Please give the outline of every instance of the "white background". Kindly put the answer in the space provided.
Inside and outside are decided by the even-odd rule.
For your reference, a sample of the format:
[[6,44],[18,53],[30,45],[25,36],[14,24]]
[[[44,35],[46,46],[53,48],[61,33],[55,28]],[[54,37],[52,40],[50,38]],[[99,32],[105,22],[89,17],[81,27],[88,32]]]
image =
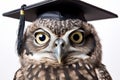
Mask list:
[[[14,9],[20,8],[19,7],[23,4],[27,4],[27,5],[39,2],[42,0],[0,0],[0,80],[13,80],[13,77],[16,70],[20,67],[19,60],[19,59],[16,52],[16,39],[18,26],[19,20],[14,19],[5,17],[2,16],[2,13],[10,11]],[[102,62],[106,65],[108,70],[113,78],[113,80],[120,80],[120,44],[120,18],[113,18],[115,19],[111,19],[101,20],[89,22],[90,23],[94,25],[97,31],[99,36],[100,36],[101,41],[103,48],[102,46],[103,52],[103,58]],[[84,0],[85,2],[93,4],[97,6],[115,13],[119,15],[117,16],[120,16],[120,1],[118,0]],[[28,25],[28,24],[29,23],[25,24]]]

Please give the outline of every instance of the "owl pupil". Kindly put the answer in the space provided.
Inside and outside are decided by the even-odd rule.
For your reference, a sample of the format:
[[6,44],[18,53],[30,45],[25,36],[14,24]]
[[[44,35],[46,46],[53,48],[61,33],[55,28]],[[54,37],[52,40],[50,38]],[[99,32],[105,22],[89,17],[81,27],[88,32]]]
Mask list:
[[74,40],[77,41],[79,40],[79,35],[77,34],[76,33],[73,37]]
[[46,36],[41,34],[39,37],[40,41],[44,41],[46,38]]

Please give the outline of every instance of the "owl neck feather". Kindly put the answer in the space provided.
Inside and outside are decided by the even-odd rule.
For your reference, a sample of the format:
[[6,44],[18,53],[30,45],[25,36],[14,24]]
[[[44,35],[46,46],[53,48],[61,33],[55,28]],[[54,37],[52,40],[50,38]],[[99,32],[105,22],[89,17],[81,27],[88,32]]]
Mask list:
[[87,80],[89,79],[94,80],[98,80],[95,73],[94,68],[91,64],[81,63],[74,63],[76,64],[72,64],[65,66],[54,67],[52,66],[47,66],[44,64],[34,65],[36,64],[30,64],[23,67],[25,73],[24,73],[27,79],[28,78],[29,80],[33,80],[35,77],[35,80],[41,79],[48,80]]

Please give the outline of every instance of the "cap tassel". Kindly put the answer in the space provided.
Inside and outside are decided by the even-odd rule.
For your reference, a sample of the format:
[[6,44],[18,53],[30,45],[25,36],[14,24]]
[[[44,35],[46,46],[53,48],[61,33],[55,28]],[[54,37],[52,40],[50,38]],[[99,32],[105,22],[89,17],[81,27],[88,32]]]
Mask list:
[[20,19],[18,32],[17,42],[18,40],[17,45],[17,51],[20,56],[22,51],[23,47],[22,49],[23,43],[23,36],[25,24],[25,14],[24,9],[26,6],[27,5],[23,5],[21,6],[20,15]]

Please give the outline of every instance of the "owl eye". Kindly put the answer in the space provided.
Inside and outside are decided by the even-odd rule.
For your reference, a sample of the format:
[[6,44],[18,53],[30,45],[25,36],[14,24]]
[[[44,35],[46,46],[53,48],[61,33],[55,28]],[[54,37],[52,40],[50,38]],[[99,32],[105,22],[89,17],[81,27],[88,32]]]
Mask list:
[[84,32],[77,31],[73,32],[70,36],[70,41],[72,41],[74,43],[79,44],[83,42],[84,37],[83,33]]
[[49,41],[50,38],[49,37],[46,33],[42,32],[39,32],[35,33],[35,39],[36,43],[40,44],[40,45],[44,44]]

